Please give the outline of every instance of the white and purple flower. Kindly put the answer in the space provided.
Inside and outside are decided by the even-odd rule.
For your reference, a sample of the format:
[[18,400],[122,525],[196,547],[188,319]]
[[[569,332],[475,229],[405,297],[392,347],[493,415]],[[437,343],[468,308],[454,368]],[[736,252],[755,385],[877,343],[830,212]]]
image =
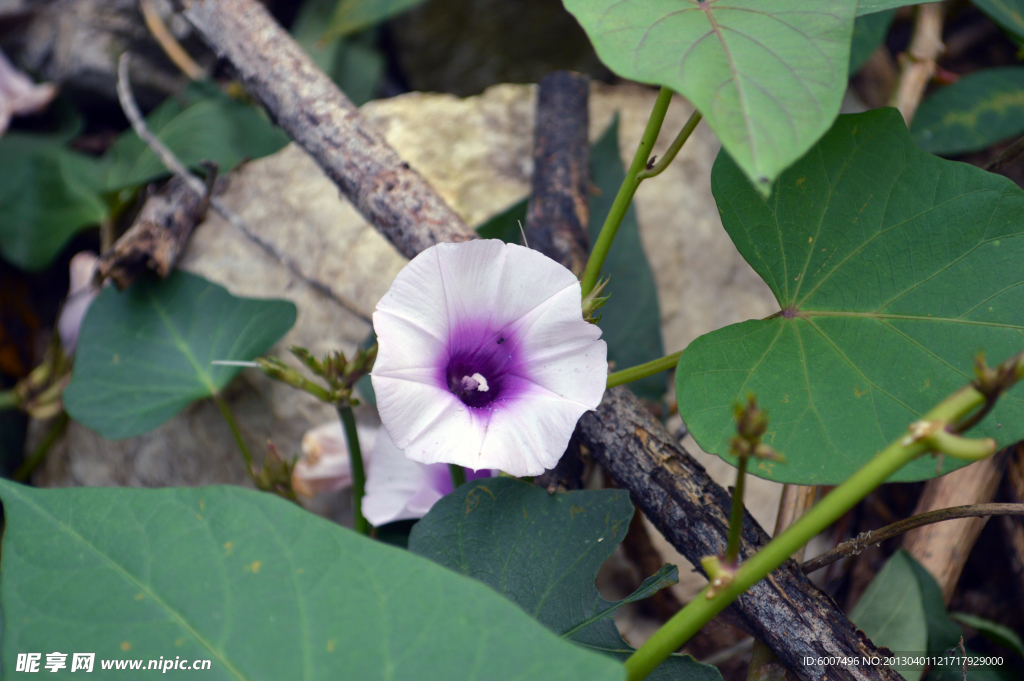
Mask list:
[[408,458],[425,463],[455,463],[472,470],[498,468],[516,476],[536,475],[557,464],[580,416],[600,404],[607,377],[607,349],[598,328],[582,320],[580,283],[570,271],[537,251],[493,239],[456,244],[439,244],[421,253],[401,271],[372,316],[380,347],[371,377],[382,421],[393,442]]

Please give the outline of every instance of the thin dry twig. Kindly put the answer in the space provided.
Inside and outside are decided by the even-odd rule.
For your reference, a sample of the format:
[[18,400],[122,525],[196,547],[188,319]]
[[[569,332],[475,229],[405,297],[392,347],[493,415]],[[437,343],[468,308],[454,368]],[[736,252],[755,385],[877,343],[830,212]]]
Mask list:
[[922,98],[927,85],[936,72],[936,60],[944,51],[942,33],[944,17],[942,2],[919,5],[912,38],[906,53],[901,56],[901,69],[898,82],[890,104],[898,109],[904,117],[905,122],[909,125]]
[[953,519],[998,516],[1024,515],[1024,504],[1010,503],[984,503],[939,509],[916,515],[871,532],[866,532],[813,559],[804,562],[801,568],[806,573],[811,573],[845,557],[858,554],[869,545],[878,543],[900,535],[916,528]]
[[[118,68],[117,93],[124,112],[134,130],[172,174],[184,181],[197,195],[202,196],[206,193],[206,186],[204,182],[189,171],[177,158],[172,151],[149,130],[133,96],[128,75],[129,53],[125,52],[120,58]],[[363,320],[369,322],[370,318],[354,304],[340,297],[324,284],[305,275],[295,260],[279,250],[249,227],[240,217],[217,196],[211,196],[210,204],[218,214],[276,261],[280,263],[309,286]]]

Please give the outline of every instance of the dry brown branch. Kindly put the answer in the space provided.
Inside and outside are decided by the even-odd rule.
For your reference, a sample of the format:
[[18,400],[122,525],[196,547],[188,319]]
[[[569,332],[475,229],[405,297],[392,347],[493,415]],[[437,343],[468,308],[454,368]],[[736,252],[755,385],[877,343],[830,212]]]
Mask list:
[[942,40],[943,18],[943,2],[919,5],[912,38],[906,53],[901,56],[901,69],[897,85],[890,104],[900,110],[908,127],[923,96],[926,87],[936,72],[936,60],[944,51]]
[[[595,459],[612,475],[619,485],[630,490],[632,499],[678,551],[693,562],[703,556],[722,554],[725,550],[731,503],[730,495],[714,482],[627,388],[610,388],[597,411],[586,414],[580,421],[580,433]],[[768,645],[781,662],[801,679],[863,679],[899,681],[902,677],[888,668],[807,667],[801,663],[802,656],[844,656],[878,655],[876,647],[863,638],[831,599],[812,584],[791,559],[751,589],[722,614],[731,614],[730,621]],[[740,554],[745,559],[769,541],[768,536],[748,513],[745,517]]]
[[133,225],[97,262],[97,275],[100,281],[110,278],[120,290],[124,290],[146,269],[153,269],[160,277],[166,277],[172,269],[194,228],[202,218],[209,203],[217,173],[211,171],[206,184],[206,193],[198,196],[182,178],[174,177],[161,190],[147,198]]
[[400,158],[377,130],[367,125],[352,103],[278,24],[261,4],[252,0],[182,0],[185,15],[220,56],[228,58],[250,94],[264,105],[279,126],[314,158],[347,198],[404,256],[411,258],[435,243],[465,241],[475,235],[420,174]]
[[939,509],[907,518],[874,531],[864,533],[857,537],[847,541],[819,556],[803,563],[802,570],[806,573],[811,573],[845,557],[857,554],[866,547],[900,535],[917,528],[953,519],[972,518],[1006,515],[1024,515],[1024,504],[1004,503],[984,503],[971,505]]
[[[408,169],[393,150],[364,124],[356,110],[255,0],[185,0],[186,14],[214,50],[234,64],[251,94],[266,106],[273,117],[319,164],[372,223],[405,254],[410,257],[439,241],[462,241],[474,236],[420,177]],[[597,413],[586,414],[580,423],[584,444],[631,494],[635,502],[682,553],[696,565],[702,557],[724,551],[731,499],[626,388],[610,389]],[[864,679],[900,681],[901,677],[888,668],[802,667],[802,655],[855,656],[878,655],[877,649],[862,638],[831,599],[812,585],[791,560],[730,606],[735,619],[770,646],[779,658],[803,679]],[[742,551],[745,557],[768,541],[767,536],[748,515]]]
[[588,110],[589,78],[563,70],[546,76],[538,86],[536,119],[533,151],[534,165],[527,216],[526,233],[531,247],[561,262],[564,266],[578,275],[584,271],[589,250],[587,228],[589,217],[589,165]]

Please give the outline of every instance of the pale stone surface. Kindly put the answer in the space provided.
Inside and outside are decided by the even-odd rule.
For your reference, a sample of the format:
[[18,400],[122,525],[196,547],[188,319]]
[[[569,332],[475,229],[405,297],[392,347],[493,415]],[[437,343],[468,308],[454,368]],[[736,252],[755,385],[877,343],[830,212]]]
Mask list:
[[[252,162],[233,176],[223,198],[270,247],[297,263],[297,275],[213,213],[194,235],[181,265],[246,297],[286,297],[298,305],[297,324],[274,351],[281,357],[292,343],[302,345],[319,355],[336,348],[351,351],[369,332],[368,317],[405,260],[344,200],[307,155],[293,145],[270,157]],[[642,239],[658,283],[666,351],[679,350],[697,336],[727,324],[766,316],[778,309],[769,291],[736,251],[721,226],[710,190],[710,170],[719,146],[712,132],[702,123],[669,169],[640,187],[636,199]],[[526,196],[529,188],[535,88],[504,84],[466,101],[447,95],[412,94],[366,104],[361,112],[382,131],[403,158],[424,175],[468,224],[477,224]],[[243,482],[246,478],[229,432],[212,405],[195,405],[153,433],[113,444],[74,424],[56,446],[37,481],[48,485],[187,485]],[[332,409],[248,369],[227,394],[252,448],[259,453],[271,438],[285,454],[297,453],[303,431],[335,416]],[[591,102],[591,138],[599,137],[616,111],[620,112],[620,150],[628,164],[655,100],[655,91],[637,86],[594,85]],[[750,488],[752,510],[766,528],[772,529],[780,485],[755,480]],[[661,154],[692,110],[681,98],[670,109],[655,153]],[[733,485],[734,470],[715,456],[700,458],[722,485]],[[698,587],[686,563],[663,543],[666,560],[681,564],[681,597]],[[309,282],[330,290],[327,296]]]

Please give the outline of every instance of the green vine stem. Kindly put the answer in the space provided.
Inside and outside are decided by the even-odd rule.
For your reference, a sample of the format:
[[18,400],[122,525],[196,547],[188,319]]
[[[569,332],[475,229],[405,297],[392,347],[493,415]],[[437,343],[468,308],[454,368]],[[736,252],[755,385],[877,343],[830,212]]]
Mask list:
[[[642,681],[664,660],[693,636],[705,624],[747,590],[784,562],[798,549],[830,525],[903,466],[925,453],[937,451],[954,456],[958,453],[945,448],[945,436],[950,434],[946,428],[952,428],[976,409],[997,398],[998,392],[982,393],[972,384],[957,391],[934,408],[920,420],[911,425],[907,432],[883,450],[845,482],[827,495],[787,530],[751,557],[737,569],[729,582],[710,591],[708,586],[664,625],[625,662],[628,681]],[[999,389],[1004,390],[1024,376],[1024,352],[1004,362],[1006,381]],[[965,452],[972,459],[979,453],[974,447],[967,447]],[[987,441],[988,454],[995,452],[995,441]],[[944,433],[942,437],[934,438],[936,432]]]
[[464,468],[457,464],[448,464],[453,491],[466,482],[466,476]]
[[632,162],[594,245],[581,281],[582,293],[584,297],[594,288],[598,281],[602,267],[618,229],[625,215],[635,192],[641,181],[638,175],[645,170],[653,147],[657,139],[673,94],[672,90],[662,86]]
[[370,535],[370,525],[362,513],[362,501],[365,494],[366,475],[353,410],[348,404],[337,408],[345,433],[349,451],[352,482],[352,503],[354,522],[354,529],[361,534]]
[[607,381],[607,389],[641,379],[674,368],[677,364],[682,351],[609,374]]
[[55,417],[54,423],[47,429],[44,437],[34,449],[30,455],[13,474],[13,479],[20,482],[26,482],[37,468],[43,463],[49,450],[66,428],[69,418],[66,412],[62,411]]
[[671,144],[660,161],[650,167],[646,168],[637,175],[639,180],[649,179],[662,173],[672,162],[684,144],[702,119],[702,114],[695,110],[677,136]]
[[742,532],[744,505],[743,501],[744,497],[745,481],[748,460],[749,456],[740,456],[736,482],[732,497],[732,506],[725,560],[726,565],[733,566],[738,564],[739,549]]
[[255,471],[252,457],[244,441],[238,425],[228,405],[219,394],[214,394],[212,398],[228,425],[238,448],[244,458],[250,478],[255,481]]

